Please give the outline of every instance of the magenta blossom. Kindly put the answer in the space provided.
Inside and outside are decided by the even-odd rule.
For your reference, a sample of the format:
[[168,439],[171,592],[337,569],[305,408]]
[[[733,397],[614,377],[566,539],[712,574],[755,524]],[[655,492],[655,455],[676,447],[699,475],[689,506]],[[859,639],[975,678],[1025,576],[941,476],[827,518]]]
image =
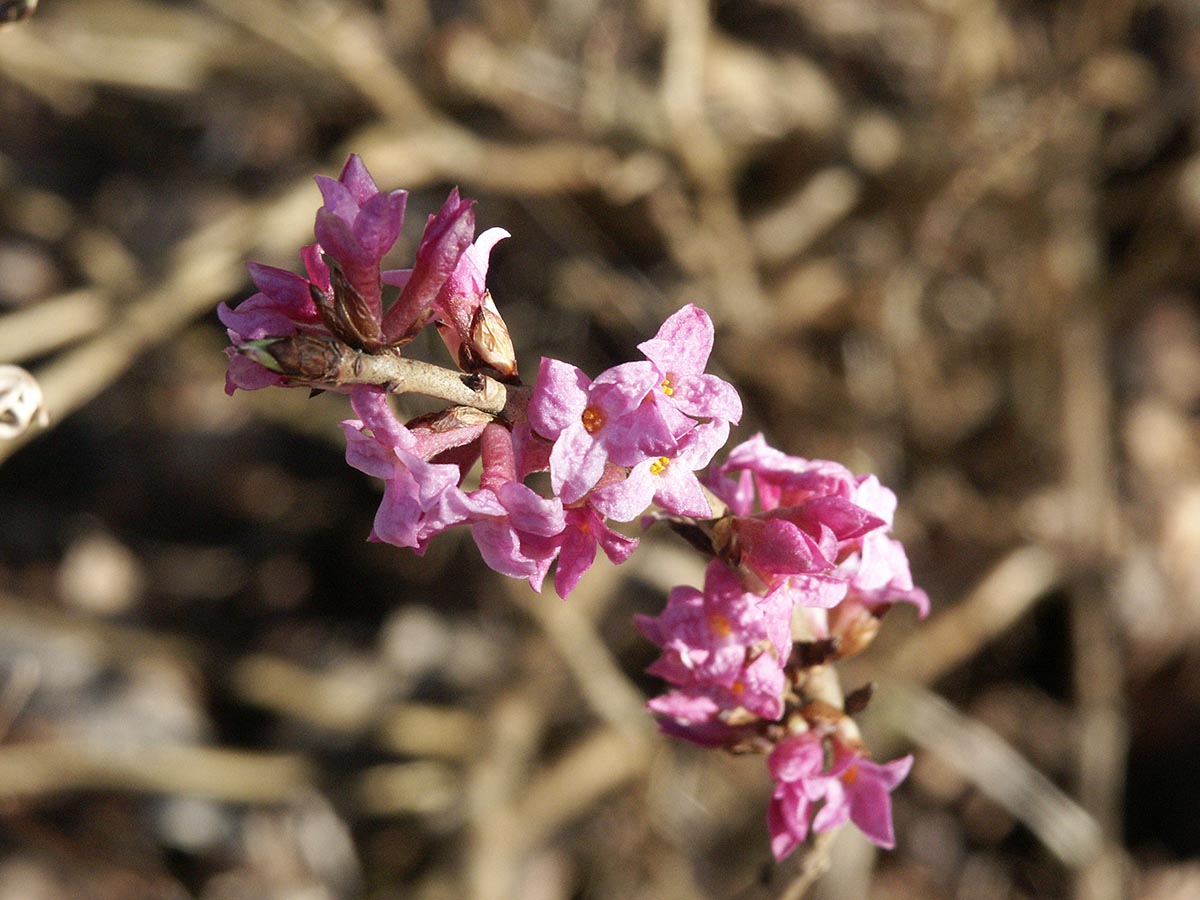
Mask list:
[[352,404],[361,419],[342,422],[347,441],[347,463],[365,473],[383,479],[385,483],[384,497],[375,518],[371,539],[411,548],[423,553],[430,539],[448,528],[466,521],[472,511],[471,500],[458,488],[461,472],[459,465],[429,463],[419,455],[418,439],[395,418],[382,391],[374,388],[356,388],[352,393]]
[[769,586],[777,586],[784,577],[804,576],[799,583],[820,589],[807,606],[829,607],[838,602],[846,591],[830,589],[834,581],[846,582],[851,572],[833,568],[862,549],[863,540],[888,528],[896,498],[872,476],[859,479],[837,463],[788,456],[768,446],[759,434],[730,451],[725,462],[711,471],[706,484],[727,504],[731,512],[729,556],[753,571]]
[[404,345],[437,314],[434,304],[442,290],[457,268],[461,257],[471,245],[475,226],[473,201],[461,198],[455,187],[437,214],[430,216],[418,247],[414,266],[410,271],[394,273],[384,280],[391,284],[401,286],[400,296],[383,317],[382,330],[387,344]]
[[857,551],[844,559],[838,568],[838,574],[847,580],[849,601],[874,611],[896,602],[909,602],[916,606],[922,619],[929,612],[929,599],[924,591],[914,586],[907,555],[901,543],[888,537],[887,532],[891,527],[897,503],[895,494],[872,475],[860,479],[854,497],[854,503],[882,520],[885,525],[862,536]]
[[495,571],[510,577],[527,579],[534,590],[540,591],[543,580],[558,551],[549,539],[561,533],[567,527],[562,503],[556,498],[544,498],[520,482],[508,481],[492,489],[485,488],[471,494],[472,508],[470,517],[472,535],[485,563]]
[[[689,740],[693,734],[711,735],[716,725],[729,724],[748,714],[770,721],[777,721],[783,713],[782,693],[787,679],[777,660],[766,654],[755,656],[748,654],[748,659],[735,680],[727,686],[719,683],[698,681],[686,684],[648,701],[646,705],[651,712],[670,721],[662,724],[663,729]],[[670,681],[672,677],[667,665],[659,667],[653,666],[646,670]]]
[[714,327],[706,312],[689,303],[667,319],[653,338],[637,346],[656,368],[660,377],[654,393],[655,400],[661,405],[693,418],[710,419],[736,424],[741,419],[742,407],[740,397],[732,386],[715,375],[704,374],[713,345]]
[[767,760],[768,769],[775,784],[767,814],[772,852],[778,861],[790,855],[797,846],[806,840],[810,829],[813,804],[823,796],[826,782],[821,778],[824,764],[824,751],[821,740],[815,735],[810,732],[786,737],[775,746]]
[[563,532],[555,538],[560,550],[554,578],[555,588],[560,597],[566,598],[593,563],[598,549],[602,550],[611,563],[618,564],[625,562],[637,547],[638,540],[621,534],[608,527],[603,518],[587,503],[565,509],[566,526]]
[[[791,612],[790,598],[781,593],[764,597],[745,590],[735,574],[721,560],[714,560],[707,566],[703,593],[689,586],[677,587],[670,593],[666,609],[657,617],[638,616],[636,622],[643,634],[662,649],[662,655],[648,670],[680,688],[674,695],[651,702],[651,709],[664,715],[675,715],[685,701],[714,716],[722,709],[741,707],[764,718],[776,718],[782,713],[783,667],[791,650],[790,618]],[[683,717],[695,722],[694,711]]]
[[517,369],[515,352],[506,326],[486,286],[486,279],[491,251],[499,241],[510,236],[503,228],[491,228],[479,235],[475,242],[463,252],[454,270],[441,289],[434,303],[439,334],[457,365],[466,371],[476,371],[485,366],[505,378],[515,377]]
[[329,334],[314,300],[314,293],[324,293],[330,290],[329,270],[320,257],[320,247],[310,244],[300,251],[308,275],[307,279],[282,269],[255,263],[248,264],[249,273],[259,291],[233,309],[223,302],[218,307],[218,317],[226,327],[232,346],[226,349],[230,362],[226,378],[226,392],[231,395],[238,389],[254,390],[270,386],[286,386],[288,382],[284,376],[269,370],[238,353],[237,348],[241,343],[271,337],[288,337],[302,330],[325,334]]
[[891,792],[905,779],[911,768],[914,758],[910,755],[882,764],[874,762],[857,751],[844,747],[835,741],[836,753],[830,771],[816,780],[816,787],[825,799],[824,804],[813,820],[813,830],[821,832],[837,827],[848,820],[853,822],[865,836],[880,847],[891,849],[895,844],[892,817]]
[[757,434],[730,451],[725,461],[711,472],[707,486],[738,515],[751,515],[757,512],[770,512],[779,508],[797,506],[817,497],[833,497],[851,501],[858,490],[858,481],[849,470],[837,463],[791,456],[769,446],[761,434]]
[[549,461],[552,489],[567,505],[576,502],[598,483],[608,461],[620,466],[634,466],[647,459],[673,453],[677,444],[659,408],[645,398],[659,377],[650,363],[628,363],[606,370],[593,382],[580,369],[554,359],[543,358],[528,408],[529,420],[535,432],[553,443]]
[[880,532],[874,532],[863,537],[861,550],[839,566],[838,572],[847,577],[847,601],[865,606],[868,610],[876,610],[897,602],[908,602],[916,606],[919,615],[922,619],[929,613],[929,598],[925,591],[914,586],[907,555],[902,544]]
[[317,297],[328,325],[339,338],[352,346],[374,351],[384,344],[382,332],[383,308],[380,262],[396,242],[402,225],[407,198],[406,190],[381,193],[357,154],[352,153],[337,180],[321,175],[315,179],[325,202],[316,215],[315,236],[332,270],[332,296]]
[[795,575],[818,575],[833,572],[833,564],[827,557],[836,551],[836,545],[821,545],[805,532],[790,522],[781,519],[748,517],[733,517],[728,525],[732,543],[724,554],[738,565],[752,572],[768,587],[779,586],[783,580]]
[[484,560],[493,570],[510,577],[526,578],[535,590],[539,590],[557,551],[550,539],[562,532],[567,525],[562,505],[557,498],[545,499],[517,480],[512,435],[504,426],[493,422],[483,429],[480,441],[483,469],[480,489],[469,495],[472,506],[470,519],[472,535]]
[[895,843],[892,819],[891,793],[907,776],[913,761],[911,755],[881,765],[833,739],[834,757],[829,769],[825,769],[825,748],[820,738],[809,732],[786,737],[778,743],[768,758],[768,768],[776,784],[768,811],[772,850],[777,859],[783,859],[807,838],[809,831],[824,832],[851,820],[873,843],[890,850]]
[[677,449],[671,453],[644,460],[633,467],[625,479],[593,490],[591,495],[593,504],[608,517],[620,521],[632,521],[653,502],[672,515],[708,518],[712,516],[711,508],[695,472],[705,467],[728,438],[729,422],[715,420],[697,425],[680,438]]

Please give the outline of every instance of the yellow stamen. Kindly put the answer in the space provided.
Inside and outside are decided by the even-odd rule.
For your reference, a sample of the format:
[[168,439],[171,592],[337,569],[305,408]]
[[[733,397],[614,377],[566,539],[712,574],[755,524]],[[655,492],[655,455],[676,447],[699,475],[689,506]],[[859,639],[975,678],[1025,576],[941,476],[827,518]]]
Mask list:
[[650,464],[650,472],[655,475],[661,475],[668,469],[670,462],[669,458],[665,457],[660,457]]
[[673,396],[675,389],[674,390],[673,377],[674,377],[672,373],[668,373],[664,378],[661,384],[661,390],[668,396]]
[[857,782],[859,775],[859,770],[857,764],[853,764],[841,774],[840,779],[846,786],[852,786]]
[[600,430],[604,424],[604,418],[602,412],[595,407],[589,406],[583,412],[581,418],[582,423],[586,431],[590,434],[594,434]]
[[713,634],[718,636],[725,637],[732,633],[732,627],[728,619],[723,615],[719,613],[710,613],[707,618],[708,625]]

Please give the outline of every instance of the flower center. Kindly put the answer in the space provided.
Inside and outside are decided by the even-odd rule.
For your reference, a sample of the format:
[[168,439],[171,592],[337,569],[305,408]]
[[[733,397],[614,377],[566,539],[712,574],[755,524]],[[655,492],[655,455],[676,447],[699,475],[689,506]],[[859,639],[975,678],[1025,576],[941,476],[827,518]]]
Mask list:
[[674,373],[667,373],[661,384],[661,390],[668,396],[673,396],[675,391],[674,382]]
[[846,786],[853,786],[857,781],[859,777],[859,770],[857,764],[853,764],[841,774],[840,779]]
[[583,412],[581,418],[582,423],[586,431],[590,434],[595,434],[604,426],[604,417],[602,412],[595,406],[589,406]]
[[732,627],[728,619],[723,615],[719,613],[710,613],[707,618],[708,625],[712,633],[717,636],[726,637],[732,633]]
[[660,457],[652,463],[649,468],[651,473],[655,475],[662,475],[668,468],[670,464],[670,460],[666,457]]

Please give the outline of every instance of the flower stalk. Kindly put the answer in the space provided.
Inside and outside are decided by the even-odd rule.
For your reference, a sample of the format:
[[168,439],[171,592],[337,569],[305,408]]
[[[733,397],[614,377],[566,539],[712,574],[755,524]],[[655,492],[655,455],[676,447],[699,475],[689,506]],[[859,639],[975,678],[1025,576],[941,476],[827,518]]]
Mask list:
[[246,341],[236,347],[238,353],[261,366],[286,378],[289,386],[300,386],[320,390],[346,390],[355,385],[375,385],[393,394],[416,393],[499,417],[512,424],[523,421],[532,388],[522,385],[507,385],[485,374],[460,372],[401,355],[399,349],[385,348],[373,353],[355,349],[331,336],[312,334],[298,334],[293,336]]

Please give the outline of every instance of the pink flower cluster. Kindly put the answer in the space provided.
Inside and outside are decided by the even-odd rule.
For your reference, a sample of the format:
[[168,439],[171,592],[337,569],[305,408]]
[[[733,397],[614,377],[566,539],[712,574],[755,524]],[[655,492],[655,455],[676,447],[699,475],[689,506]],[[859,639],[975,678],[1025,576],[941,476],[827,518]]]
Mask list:
[[[407,191],[380,192],[358,155],[351,155],[337,181],[324,176],[315,177],[325,203],[317,212],[314,231],[318,242],[300,250],[307,278],[267,265],[251,264],[248,269],[259,291],[233,309],[222,303],[217,312],[232,341],[226,391],[290,385],[289,379],[237,350],[248,342],[303,333],[336,338],[350,347],[370,351],[406,345],[429,322],[436,319],[445,340],[457,351],[491,356],[478,337],[493,305],[483,286],[491,248],[508,233],[499,228],[486,231],[472,244],[475,225],[472,204],[453,191],[439,212],[429,218],[412,269],[381,270],[381,262],[400,236],[407,199]],[[384,284],[400,290],[385,314],[383,305]],[[500,374],[512,374],[501,361]]]
[[849,747],[834,740],[832,744],[832,762],[826,764],[827,746],[819,737],[810,732],[785,737],[776,744],[766,761],[775,786],[767,813],[772,850],[777,859],[782,859],[806,839],[810,829],[821,833],[851,820],[874,844],[891,849],[895,843],[892,821],[890,793],[905,779],[912,765],[911,755],[880,765],[865,757],[861,748]]
[[[701,745],[763,752],[776,785],[768,816],[775,856],[783,858],[809,834],[852,821],[877,844],[893,846],[890,793],[908,772],[911,757],[880,765],[871,761],[847,712],[808,690],[814,671],[866,647],[890,605],[903,601],[927,612],[928,598],[913,585],[903,546],[888,536],[897,499],[872,476],[856,477],[836,463],[788,457],[755,435],[711,465],[743,411],[734,387],[705,371],[715,336],[707,313],[689,304],[665,320],[655,337],[639,345],[643,358],[613,367],[593,379],[567,362],[543,358],[533,387],[522,387],[509,334],[485,284],[491,250],[508,233],[494,228],[476,238],[473,208],[455,192],[426,225],[412,269],[382,270],[381,263],[401,233],[406,192],[380,192],[358,156],[352,156],[337,180],[317,177],[324,202],[316,215],[316,243],[301,249],[306,277],[259,264],[249,268],[258,292],[236,307],[218,310],[232,342],[226,390],[300,385],[348,391],[356,418],[343,422],[349,465],[384,482],[371,538],[422,552],[436,535],[455,526],[466,526],[490,568],[540,588],[554,565],[554,587],[566,598],[601,551],[616,564],[627,560],[638,544],[609,523],[634,521],[650,509],[710,554],[702,589],[677,587],[659,617],[638,617],[638,627],[662,652],[650,669],[671,687],[647,704],[667,732]],[[528,400],[498,414],[458,406],[402,424],[393,411],[385,385],[341,383],[337,376],[356,355],[397,355],[426,325],[435,325],[463,379],[495,379]],[[549,491],[541,494],[526,482],[538,472],[548,472]],[[304,354],[320,352],[319,366]]]
[[892,847],[890,791],[902,780],[912,762],[910,756],[881,767],[870,760],[849,715],[807,694],[812,669],[864,649],[893,602],[912,602],[923,617],[929,609],[926,593],[914,587],[903,547],[887,536],[896,504],[895,496],[873,476],[856,477],[837,463],[794,458],[770,447],[759,434],[735,448],[707,476],[708,487],[727,505],[728,512],[710,526],[714,558],[707,567],[703,591],[688,587],[675,588],[661,616],[638,618],[639,628],[663,652],[650,669],[673,686],[648,704],[667,732],[702,746],[769,750],[768,767],[777,784],[769,813],[773,851],[781,859],[813,830],[824,831],[850,819],[877,845]]

